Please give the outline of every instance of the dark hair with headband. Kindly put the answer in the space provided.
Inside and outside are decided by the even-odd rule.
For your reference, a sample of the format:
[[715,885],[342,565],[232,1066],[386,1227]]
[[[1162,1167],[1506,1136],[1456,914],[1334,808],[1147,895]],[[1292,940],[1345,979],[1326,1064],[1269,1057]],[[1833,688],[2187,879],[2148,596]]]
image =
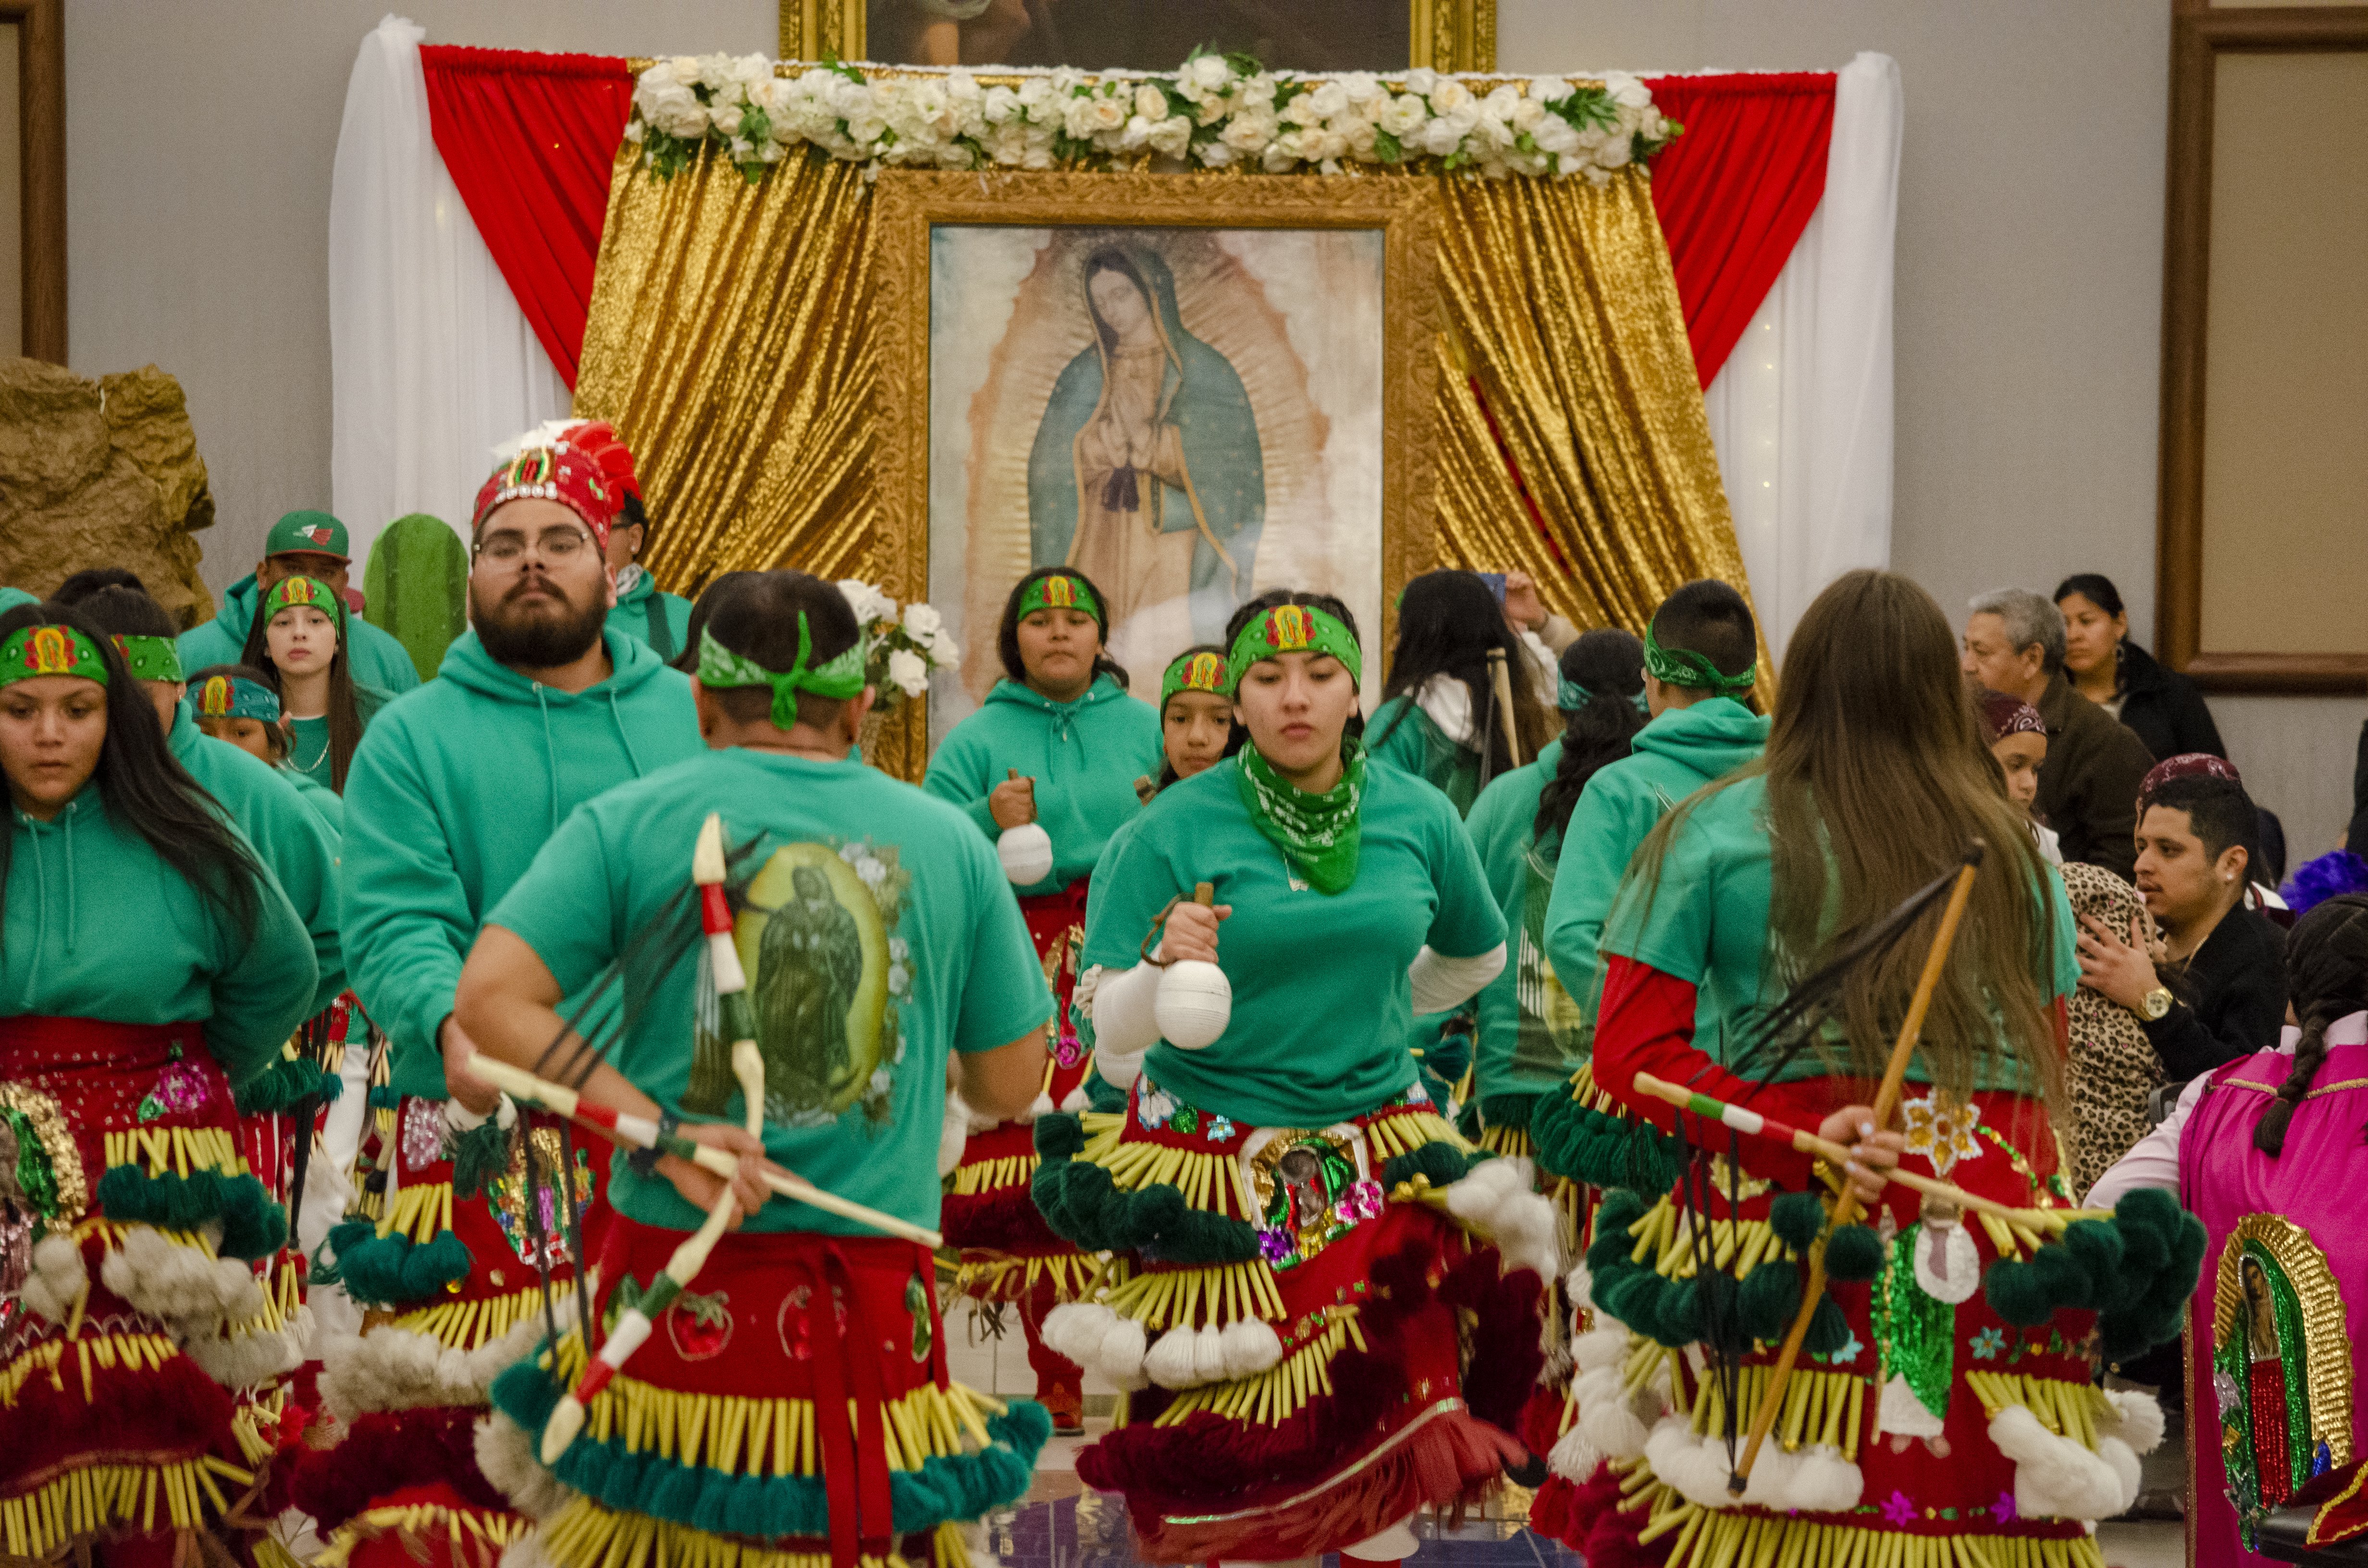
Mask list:
[[1758,653],[1755,619],[1747,602],[1734,586],[1715,579],[1699,579],[1679,586],[1662,602],[1648,626],[1647,642],[1680,665],[1693,663],[1686,655],[1707,662],[1707,674],[1724,681],[1689,676],[1681,679],[1655,670],[1656,677],[1686,690],[1731,696],[1750,706],[1748,687],[1736,685],[1756,675]]
[[2186,812],[2191,830],[2201,842],[2207,859],[2215,860],[2232,846],[2246,850],[2248,877],[2262,858],[2259,848],[2260,813],[2240,782],[2205,774],[2173,776],[2142,797],[2138,806],[2141,824],[2146,812],[2157,807]]
[[700,590],[692,605],[688,618],[684,648],[671,663],[670,666],[686,674],[696,674],[701,633],[719,605],[744,581],[764,575],[761,572],[732,571],[718,574]]
[[[1352,637],[1362,639],[1353,614],[1343,600],[1328,594],[1277,588],[1267,591],[1243,603],[1230,617],[1224,630],[1224,644],[1229,651],[1254,619],[1269,610],[1286,605],[1300,605],[1323,611],[1341,622]],[[1229,757],[1236,754],[1248,739],[1247,728],[1235,717],[1223,755]],[[1360,709],[1351,709],[1344,728],[1344,741],[1362,738],[1366,722]]]
[[2327,1028],[2337,1019],[2368,1008],[2368,896],[2353,893],[2328,899],[2300,916],[2285,941],[2284,959],[2290,999],[2301,1033],[2287,1074],[2254,1131],[2255,1148],[2274,1158],[2281,1154],[2294,1109],[2305,1098],[2328,1053]]
[[[1507,623],[1500,602],[1481,577],[1471,572],[1445,570],[1423,574],[1408,583],[1397,608],[1397,634],[1383,694],[1383,701],[1406,697],[1375,741],[1378,745],[1413,717],[1416,695],[1435,676],[1459,680],[1468,692],[1474,735],[1489,735],[1489,752],[1483,763],[1483,781],[1509,770],[1513,763],[1505,728],[1509,722],[1520,736],[1523,756],[1532,756],[1554,737],[1558,725],[1535,693],[1526,650]],[[1511,715],[1497,715],[1489,657],[1491,651],[1503,653],[1511,691]]]
[[110,636],[176,638],[178,632],[169,613],[140,588],[118,584],[98,587],[78,601],[52,600],[63,605],[71,604]]
[[[806,668],[815,669],[854,647],[862,633],[851,606],[834,584],[793,569],[746,574],[717,601],[702,631],[726,649],[774,673],[789,672],[799,665],[800,618],[803,615],[807,638]],[[770,687],[702,687],[736,723],[753,723],[769,720],[776,699]],[[803,690],[797,694],[797,723],[825,729],[837,720],[846,700]]]
[[[1213,654],[1222,664],[1227,659],[1228,649],[1211,643],[1198,643],[1188,647],[1169,661],[1169,666],[1198,654]],[[1180,780],[1172,763],[1166,757],[1164,743],[1161,767],[1154,785],[1154,794]],[[1161,722],[1164,734],[1167,704],[1170,698],[1163,696],[1160,706]],[[1225,755],[1231,755],[1233,748],[1229,743]],[[1201,695],[1217,695],[1205,692]]]
[[[90,638],[106,670],[107,730],[95,773],[102,803],[111,820],[132,830],[173,869],[231,919],[243,941],[252,936],[259,909],[261,866],[223,816],[222,808],[171,755],[154,707],[138,687],[107,631],[75,608],[51,604],[19,607],[0,616],[0,640],[28,626],[66,626]],[[14,834],[0,832],[0,899],[4,899]]]
[[1585,633],[1562,653],[1558,667],[1564,680],[1586,688],[1588,698],[1567,715],[1558,766],[1541,793],[1532,830],[1533,842],[1541,846],[1560,839],[1587,782],[1603,767],[1631,754],[1633,736],[1645,726],[1647,718],[1634,700],[1642,689],[1642,642],[1634,634],[1619,629],[1600,629]]
[[[351,675],[351,615],[334,590],[312,578],[326,596],[325,608],[318,601],[311,607],[326,616],[336,631],[336,646],[329,665],[326,711],[331,789],[341,795],[350,763],[370,713],[374,714],[379,699],[373,692],[366,711]],[[286,702],[285,682],[268,653],[268,622],[273,619],[268,593],[255,614],[239,662],[263,674],[269,687]],[[282,609],[303,607],[290,604]]]
[[[113,587],[128,588],[146,597],[144,584],[137,574],[122,567],[93,567],[77,572],[68,576],[50,597],[52,602],[63,605],[77,605],[103,589]],[[166,635],[176,635],[179,629],[175,626]]]
[[[242,664],[218,664],[188,673],[186,679],[188,691],[188,700],[194,710],[208,682],[216,676],[233,681],[243,680],[269,693],[271,687],[264,672]],[[256,720],[263,725],[276,761],[286,762],[290,747],[290,735],[284,719],[272,721]],[[194,714],[201,725],[205,715]]]
[[1110,675],[1123,687],[1131,684],[1128,672],[1111,658],[1107,648],[1110,631],[1107,619],[1109,599],[1086,574],[1067,567],[1043,567],[1027,574],[1013,585],[998,622],[997,651],[1002,667],[1010,681],[1025,686],[1028,675],[1020,654],[1018,635],[1022,603],[1030,586],[1053,577],[1067,577],[1081,585],[1092,597],[1096,608],[1093,617],[1099,630],[1099,643],[1093,666],[1094,676]]

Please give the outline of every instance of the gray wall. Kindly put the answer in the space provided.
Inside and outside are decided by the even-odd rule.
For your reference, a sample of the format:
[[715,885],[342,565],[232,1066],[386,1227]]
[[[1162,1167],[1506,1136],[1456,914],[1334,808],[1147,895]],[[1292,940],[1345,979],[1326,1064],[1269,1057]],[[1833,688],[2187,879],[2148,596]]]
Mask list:
[[[2103,571],[2123,589],[2137,640],[2153,639],[2161,282],[2170,0],[1498,0],[1498,64],[1507,70],[1836,68],[1864,49],[1890,54],[1901,64],[1906,114],[1896,253],[1896,430],[1893,565],[1925,584],[1954,615],[1972,594],[2009,583],[2045,592],[2072,571]],[[2283,815],[2296,858],[2328,848],[2348,818],[2351,753],[2368,699],[2221,698],[2212,703],[2233,757],[2259,799]]]
[[[1897,273],[1897,451],[1895,562],[1950,605],[2004,581],[2047,587],[2070,570],[2105,570],[2123,586],[2140,638],[2151,638],[2158,326],[2169,0],[1499,0],[1499,60],[1508,69],[1831,67],[1869,48],[1900,60],[1907,103]],[[360,40],[386,10],[386,0],[76,0],[67,7],[71,342],[74,369],[90,375],[155,361],[182,379],[222,518],[205,539],[207,578],[217,592],[251,567],[268,522],[291,506],[325,505],[329,490],[329,367],[325,278],[329,185],[346,84]],[[434,41],[628,53],[774,50],[775,0],[413,0],[406,9]],[[2347,815],[2351,744],[2368,701],[2224,698],[2214,704],[2238,763],[2304,854],[2327,846]]]
[[[182,381],[220,515],[204,543],[203,573],[216,595],[253,567],[269,524],[289,508],[329,506],[331,426],[326,249],[332,171],[348,77],[362,40],[390,9],[389,0],[74,0],[65,7],[68,114],[69,348],[74,369],[88,377],[154,362]],[[397,0],[393,8],[425,27],[428,42],[608,53],[776,51],[779,10],[770,0]]]

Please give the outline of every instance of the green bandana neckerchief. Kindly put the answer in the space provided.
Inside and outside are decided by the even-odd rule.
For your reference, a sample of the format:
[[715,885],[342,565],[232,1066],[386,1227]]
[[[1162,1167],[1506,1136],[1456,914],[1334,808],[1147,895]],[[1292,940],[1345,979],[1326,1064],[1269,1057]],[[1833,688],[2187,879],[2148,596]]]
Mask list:
[[29,625],[19,629],[0,644],[0,687],[36,676],[67,676],[108,685],[108,669],[97,645],[83,631],[70,626]]
[[1242,800],[1258,831],[1280,849],[1290,868],[1317,892],[1330,896],[1347,889],[1357,876],[1360,838],[1360,800],[1366,774],[1366,760],[1361,743],[1351,742],[1346,751],[1344,774],[1332,790],[1317,795],[1298,789],[1281,777],[1253,744],[1238,752],[1237,779]]
[[770,721],[782,731],[793,728],[797,721],[797,692],[802,689],[829,699],[845,700],[860,695],[866,684],[866,648],[861,636],[845,651],[818,667],[808,668],[813,641],[806,614],[801,611],[798,618],[799,650],[791,670],[776,672],[720,644],[710,629],[702,628],[697,672],[701,686],[712,689],[766,687],[773,690]]
[[122,634],[112,637],[133,678],[145,681],[183,681],[184,676],[175,640],[168,637]]
[[1107,626],[1104,608],[1082,579],[1069,574],[1054,573],[1031,583],[1023,590],[1017,613],[1019,618],[1047,608],[1069,608],[1084,612]]
[[1748,690],[1756,683],[1756,667],[1733,676],[1721,672],[1708,657],[1693,650],[1667,650],[1658,643],[1649,621],[1644,641],[1644,662],[1645,669],[1663,683],[1689,689],[1708,689],[1719,696],[1733,698]]

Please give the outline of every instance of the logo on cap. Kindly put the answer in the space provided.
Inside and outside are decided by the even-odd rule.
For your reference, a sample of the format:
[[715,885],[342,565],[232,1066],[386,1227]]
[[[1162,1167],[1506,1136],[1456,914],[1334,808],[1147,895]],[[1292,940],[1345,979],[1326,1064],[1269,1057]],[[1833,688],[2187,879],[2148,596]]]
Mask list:
[[298,529],[301,536],[317,544],[325,545],[330,543],[333,536],[330,529],[324,527],[312,526]]

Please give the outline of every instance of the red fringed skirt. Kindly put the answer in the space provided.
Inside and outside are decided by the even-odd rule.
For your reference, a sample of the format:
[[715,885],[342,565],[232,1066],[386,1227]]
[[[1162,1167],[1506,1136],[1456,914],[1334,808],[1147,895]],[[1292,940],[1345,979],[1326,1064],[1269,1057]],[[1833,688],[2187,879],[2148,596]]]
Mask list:
[[[1091,1261],[1047,1228],[1030,1198],[1030,1185],[1038,1163],[1030,1121],[1009,1121],[970,1132],[961,1162],[947,1181],[939,1229],[960,1257],[955,1292],[984,1301],[1019,1301],[1047,1281],[1053,1300],[1073,1300],[1090,1278]],[[1091,1054],[1070,1024],[1069,1006],[1078,971],[1088,883],[1082,878],[1058,892],[1020,898],[1019,904],[1056,1006],[1046,1028],[1048,1064],[1038,1110],[1070,1108],[1091,1066]]]
[[[1120,1125],[1104,1128],[1076,1154],[1139,1204],[1163,1186],[1180,1195],[1190,1216],[1165,1221],[1160,1243],[1113,1264],[1095,1301],[1064,1307],[1045,1332],[1048,1343],[1131,1388],[1123,1425],[1079,1453],[1078,1474],[1091,1486],[1125,1493],[1142,1555],[1152,1562],[1292,1558],[1333,1551],[1383,1531],[1421,1507],[1477,1499],[1525,1452],[1512,1433],[1540,1367],[1539,1310],[1544,1282],[1534,1267],[1505,1270],[1497,1249],[1447,1212],[1447,1190],[1413,1167],[1458,1176],[1473,1153],[1425,1098],[1407,1096],[1324,1130],[1258,1129],[1180,1102],[1143,1078]],[[1552,1234],[1543,1199],[1525,1191],[1530,1233]]]
[[172,1530],[264,1528],[239,1506],[264,1479],[280,1439],[276,1419],[247,1394],[293,1365],[293,1276],[266,1277],[256,1263],[280,1251],[287,1219],[245,1166],[231,1091],[197,1024],[138,1026],[84,1019],[20,1017],[0,1019],[0,1119],[15,1141],[14,1191],[0,1212],[0,1551],[12,1557],[49,1557],[96,1540],[168,1540]]

